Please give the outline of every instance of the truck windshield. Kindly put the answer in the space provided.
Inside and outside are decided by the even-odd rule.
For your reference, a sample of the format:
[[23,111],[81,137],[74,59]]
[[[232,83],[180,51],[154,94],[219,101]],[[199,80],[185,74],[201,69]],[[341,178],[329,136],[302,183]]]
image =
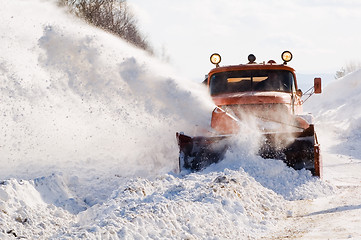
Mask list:
[[288,71],[284,70],[243,70],[241,71],[232,71],[226,72],[216,73],[211,76],[210,83],[210,91],[211,95],[216,95],[226,93],[231,93],[251,91],[271,91],[292,92],[292,87],[294,79],[292,73]]

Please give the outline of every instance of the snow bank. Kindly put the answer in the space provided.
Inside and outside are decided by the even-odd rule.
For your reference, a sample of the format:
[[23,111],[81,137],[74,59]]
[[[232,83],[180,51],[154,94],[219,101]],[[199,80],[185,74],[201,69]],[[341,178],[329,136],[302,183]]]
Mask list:
[[[63,174],[54,174],[28,181],[12,179],[0,182],[0,236],[9,236],[14,235],[27,238],[35,236],[43,238],[68,239],[172,239],[176,238],[207,239],[259,239],[275,228],[278,222],[289,216],[291,208],[283,196],[279,194],[272,189],[272,183],[279,187],[282,183],[276,176],[272,178],[270,174],[265,174],[259,179],[251,177],[247,169],[240,168],[235,170],[229,169],[199,173],[194,173],[183,176],[171,174],[164,174],[154,178],[134,178],[115,176],[110,176],[106,178],[93,179],[87,184],[76,177]],[[298,183],[298,196],[302,195],[304,200],[310,193],[317,192],[320,188],[316,187],[322,183],[316,183],[309,178],[308,181],[296,179],[296,172],[292,170],[294,178],[290,179],[290,173],[286,173],[282,180],[294,181]],[[271,182],[268,188],[264,186],[267,179]],[[293,189],[289,186],[281,189]]]
[[[346,155],[351,155],[357,158],[360,156],[361,152],[359,149],[361,142],[361,108],[358,107],[361,99],[361,70],[358,70],[328,84],[321,95],[317,95],[310,98],[309,102],[306,102],[306,108],[315,113],[316,117],[316,124],[322,133],[327,138],[321,139],[325,141],[323,146],[328,147],[332,147],[334,152],[340,153]],[[332,136],[339,141],[329,141],[329,136]]]
[[202,174],[190,174],[182,178],[171,175],[163,175],[152,180],[140,178],[124,179],[107,199],[78,214],[76,210],[83,201],[79,201],[65,184],[65,177],[61,175],[54,175],[31,181],[20,181],[12,179],[3,182],[0,186],[0,218],[3,224],[1,228],[6,229],[6,233],[24,237],[39,236],[46,238],[92,239],[96,238],[107,239],[156,239],[193,238],[200,239],[217,237],[221,239],[245,237],[255,238],[264,234],[266,230],[276,224],[277,220],[285,217],[284,199],[272,191],[264,188],[243,171],[226,170],[222,173]]
[[319,121],[332,121],[337,123],[337,127],[344,129],[346,134],[350,134],[354,130],[360,129],[361,109],[357,107],[361,98],[361,70],[349,74],[342,78],[333,81],[326,87],[321,95],[315,95],[306,103],[306,107],[313,111],[318,117]]
[[171,175],[165,175],[151,181],[144,179],[130,180],[113,193],[107,202],[97,208],[80,214],[80,222],[86,229],[74,229],[72,237],[78,237],[85,233],[90,237],[96,233],[114,233],[115,238],[126,239],[131,238],[149,239],[159,239],[189,238],[204,239],[216,237],[221,238],[237,238],[241,236],[255,236],[275,223],[275,218],[283,217],[283,209],[278,203],[283,199],[269,190],[262,189],[258,183],[248,177],[246,173],[242,172],[227,171],[221,174],[190,174],[183,178],[175,177]]
[[38,238],[46,238],[59,229],[63,229],[64,232],[67,227],[65,223],[74,224],[75,220],[74,216],[63,208],[58,208],[51,204],[46,204],[39,193],[34,186],[34,182],[12,179],[0,182],[0,235],[1,239],[7,239],[8,236],[11,240],[15,237],[22,238],[34,238],[31,236],[35,236]]

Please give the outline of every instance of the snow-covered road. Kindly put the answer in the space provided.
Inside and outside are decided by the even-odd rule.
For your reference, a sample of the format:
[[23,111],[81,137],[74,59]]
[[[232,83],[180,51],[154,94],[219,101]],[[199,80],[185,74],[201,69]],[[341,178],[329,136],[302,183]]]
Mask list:
[[264,239],[361,239],[361,179],[360,175],[361,171],[361,160],[346,156],[336,154],[324,153],[325,164],[324,169],[324,180],[328,182],[336,187],[335,193],[331,196],[316,198],[317,199],[300,200],[289,202],[292,213],[289,216],[285,221],[279,223],[274,233]]
[[[317,98],[307,105],[308,108],[313,108],[318,114],[317,118],[318,122],[317,126],[319,138],[322,145],[322,154],[324,166],[324,173],[323,180],[336,188],[334,193],[328,196],[311,199],[293,201],[289,202],[291,211],[288,218],[284,221],[280,223],[273,233],[265,239],[361,239],[361,134],[360,115],[361,109],[353,104],[361,96],[357,89],[360,89],[361,71],[358,71],[332,83],[327,87],[322,100]],[[343,99],[342,96],[349,96]]]

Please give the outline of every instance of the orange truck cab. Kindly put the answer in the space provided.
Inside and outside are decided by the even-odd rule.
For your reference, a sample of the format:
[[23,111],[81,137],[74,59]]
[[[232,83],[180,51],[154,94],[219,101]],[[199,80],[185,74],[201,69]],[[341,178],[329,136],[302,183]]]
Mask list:
[[[313,175],[321,176],[321,162],[319,152],[319,147],[311,115],[303,115],[302,108],[302,91],[298,88],[295,70],[286,64],[293,58],[291,52],[285,51],[281,56],[284,63],[278,64],[272,60],[257,64],[254,54],[248,55],[248,64],[243,64],[219,67],[222,57],[218,54],[212,54],[210,60],[216,67],[210,71],[205,82],[216,107],[212,113],[211,128],[216,132],[216,136],[201,136],[191,137],[177,132],[177,138],[180,149],[180,167],[193,170],[200,170],[212,163],[218,162],[224,155],[225,147],[216,149],[212,146],[231,135],[239,134],[240,128],[240,122],[257,122],[259,131],[261,131],[264,137],[260,146],[259,154],[265,158],[275,158],[284,160],[286,164],[298,170],[304,168],[310,170]],[[315,78],[312,93],[321,93],[321,78]]]

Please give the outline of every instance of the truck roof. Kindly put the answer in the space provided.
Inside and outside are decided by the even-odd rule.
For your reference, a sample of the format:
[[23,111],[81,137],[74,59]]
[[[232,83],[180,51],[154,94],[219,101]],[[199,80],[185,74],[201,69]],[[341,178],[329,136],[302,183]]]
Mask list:
[[286,70],[292,72],[295,76],[295,70],[291,67],[288,66],[284,64],[274,64],[263,63],[259,64],[245,64],[233,65],[218,67],[211,69],[211,72],[210,70],[209,75],[211,75],[215,73],[229,71],[249,70]]
[[294,78],[296,90],[298,88],[297,83],[295,70],[291,67],[286,65],[287,64],[266,63],[259,63],[261,64],[256,63],[252,63],[250,64],[242,64],[236,65],[222,66],[211,69],[209,73],[208,74],[208,84],[206,85],[209,85],[209,80],[212,75],[216,73],[233,71],[252,70],[283,70],[288,71],[292,73]]

